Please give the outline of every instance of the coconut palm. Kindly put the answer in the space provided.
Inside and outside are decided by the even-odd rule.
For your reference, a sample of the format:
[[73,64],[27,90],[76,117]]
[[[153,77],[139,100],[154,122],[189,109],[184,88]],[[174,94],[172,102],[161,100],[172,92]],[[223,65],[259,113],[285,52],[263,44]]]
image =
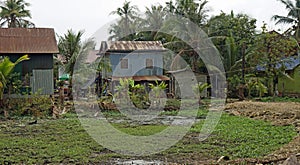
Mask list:
[[[175,59],[182,58],[188,62],[192,66],[192,70],[195,71],[202,67],[203,65],[202,61],[200,60],[199,55],[195,52],[193,48],[199,47],[199,45],[202,41],[197,40],[205,36],[196,32],[196,28],[197,29],[205,24],[208,10],[206,8],[207,0],[200,0],[196,1],[192,0],[176,0],[174,4],[172,1],[166,3],[166,7],[164,9],[167,13],[166,20],[163,25],[159,32],[170,34],[168,35],[163,34],[165,42],[164,46],[173,51],[177,53],[177,55]],[[176,38],[180,36],[180,39]]]
[[138,10],[137,6],[131,6],[131,2],[125,1],[125,2],[122,7],[117,8],[117,10],[113,11],[109,14],[114,15],[116,14],[122,18],[117,22],[117,24],[112,25],[110,30],[110,34],[116,35],[118,35],[113,38],[120,39],[127,36],[131,34],[136,30],[135,28],[136,22],[139,18],[138,17]]
[[207,14],[208,10],[206,7],[206,6],[208,2],[207,0],[196,0],[198,1],[190,0],[176,0],[176,14],[178,14],[189,19],[196,24],[200,26],[202,26],[204,25],[206,21],[208,16]]
[[30,3],[28,3],[23,0],[7,0],[1,3],[0,4],[0,27],[3,27],[7,25],[7,27],[11,28],[22,27],[34,27],[35,25],[31,22],[28,20],[25,19],[27,18],[31,18],[31,14],[29,10],[28,10],[25,8],[30,6]]
[[289,29],[289,30],[295,33],[292,34],[297,38],[295,39],[299,40],[300,38],[300,0],[296,0],[293,2],[290,0],[279,0],[286,8],[288,12],[287,16],[285,16],[275,15],[271,18],[276,21],[276,24],[289,24],[293,26]]
[[157,33],[162,26],[165,19],[166,13],[164,10],[163,6],[160,5],[156,6],[152,5],[151,8],[146,7],[145,17],[142,21],[143,24],[141,25],[145,28],[143,28],[143,33],[139,35],[142,35],[142,37],[139,37],[143,40],[155,40],[155,37]]
[[82,31],[78,31],[77,33],[71,30],[67,30],[69,31],[63,36],[60,36],[58,46],[60,54],[64,56],[66,61],[64,67],[66,72],[70,74],[71,75],[70,86],[72,86],[72,78],[74,71],[75,64],[79,64],[76,67],[77,71],[78,71],[82,74],[88,72],[89,72],[88,66],[85,65],[85,60],[89,52],[95,48],[95,42],[91,39],[89,39],[83,42],[82,43],[81,38],[84,32]]
[[78,54],[78,53],[80,49],[81,42],[81,38],[84,32],[82,31],[75,32],[71,29],[72,30],[68,30],[67,33],[62,36],[59,36],[59,39],[58,46],[60,54],[64,56],[66,63],[68,63],[74,55],[74,54]]

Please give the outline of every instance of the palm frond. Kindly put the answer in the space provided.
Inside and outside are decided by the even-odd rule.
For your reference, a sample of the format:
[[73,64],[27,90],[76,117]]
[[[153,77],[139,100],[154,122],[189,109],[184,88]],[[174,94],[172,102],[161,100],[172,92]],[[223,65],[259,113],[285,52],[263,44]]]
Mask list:
[[295,23],[296,20],[295,19],[284,16],[275,15],[271,18],[276,21],[278,21],[274,24],[278,25],[276,24],[290,24]]

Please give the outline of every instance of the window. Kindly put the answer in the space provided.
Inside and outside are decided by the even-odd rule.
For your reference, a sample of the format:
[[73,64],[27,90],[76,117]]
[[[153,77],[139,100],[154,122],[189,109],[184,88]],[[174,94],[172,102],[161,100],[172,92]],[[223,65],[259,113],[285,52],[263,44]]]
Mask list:
[[153,68],[153,59],[146,59],[146,68]]
[[128,69],[128,59],[120,59],[121,65],[121,69]]

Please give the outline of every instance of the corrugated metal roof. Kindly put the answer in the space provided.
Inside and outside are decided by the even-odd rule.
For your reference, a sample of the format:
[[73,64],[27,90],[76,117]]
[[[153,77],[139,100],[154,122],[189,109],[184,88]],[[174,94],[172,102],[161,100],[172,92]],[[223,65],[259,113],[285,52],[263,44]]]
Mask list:
[[[300,58],[297,56],[293,56],[291,57],[287,57],[282,59],[282,60],[285,70],[292,70],[296,68],[296,67],[300,65]],[[266,70],[266,66],[267,64],[264,66],[259,65],[255,68],[259,71],[264,71]],[[282,67],[282,64],[281,63],[277,63],[276,66],[277,69]]]
[[100,53],[112,52],[116,52],[120,51],[122,52],[141,51],[165,51],[168,49],[165,49],[160,41],[113,41],[107,42],[103,41],[101,44]]
[[155,75],[151,76],[138,76],[122,77],[113,77],[112,80],[114,81],[118,81],[120,79],[125,78],[129,79],[129,78],[134,80],[135,81],[157,81],[155,80],[160,81],[166,81],[170,80],[169,77],[160,75],[158,76],[159,75]]
[[49,53],[54,54],[59,52],[56,41],[54,29],[48,28],[0,28],[0,53]]

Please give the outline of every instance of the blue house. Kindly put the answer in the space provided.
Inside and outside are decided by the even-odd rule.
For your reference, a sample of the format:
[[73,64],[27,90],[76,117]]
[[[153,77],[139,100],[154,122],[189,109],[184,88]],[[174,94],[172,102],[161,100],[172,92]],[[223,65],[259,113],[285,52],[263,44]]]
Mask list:
[[114,41],[108,42],[104,41],[101,43],[99,55],[103,57],[103,60],[110,64],[111,70],[102,70],[101,76],[103,81],[107,81],[112,82],[110,88],[113,92],[114,85],[118,84],[120,78],[129,78],[133,79],[136,83],[145,84],[150,82],[161,81],[169,81],[169,77],[164,76],[163,63],[163,56],[166,51],[161,42],[157,41]]

